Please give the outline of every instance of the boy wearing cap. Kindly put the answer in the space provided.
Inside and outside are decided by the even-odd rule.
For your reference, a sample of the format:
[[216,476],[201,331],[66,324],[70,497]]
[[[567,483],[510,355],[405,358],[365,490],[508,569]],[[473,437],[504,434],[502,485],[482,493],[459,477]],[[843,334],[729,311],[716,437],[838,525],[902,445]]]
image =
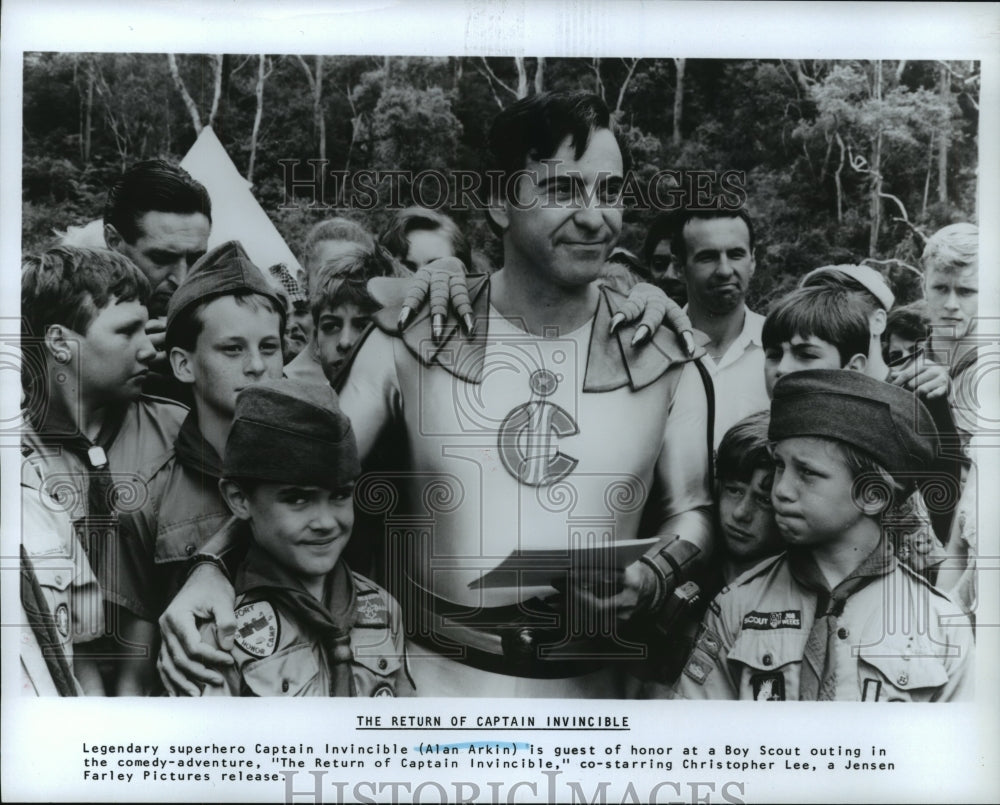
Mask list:
[[[141,469],[140,477],[148,492],[144,505],[123,518],[123,549],[120,586],[114,601],[125,610],[123,617],[126,639],[140,645],[153,646],[156,635],[155,622],[183,579],[187,561],[230,516],[218,489],[223,448],[231,424],[238,390],[267,378],[280,378],[282,367],[282,338],[285,310],[283,300],[236,240],[217,246],[198,261],[172,297],[168,307],[166,343],[174,376],[193,390],[194,406],[183,422],[174,444]],[[134,695],[149,692],[155,676],[151,656],[123,665],[118,695]]]
[[280,288],[286,302],[286,326],[283,341],[283,361],[287,365],[304,350],[311,342],[313,330],[313,321],[310,309],[308,294],[303,284],[298,281],[284,264],[280,263],[269,267],[268,272]]
[[206,687],[205,694],[268,696],[393,696],[413,693],[405,662],[405,647],[399,606],[390,594],[366,578],[350,571],[341,556],[354,524],[353,487],[361,469],[351,423],[341,411],[331,387],[285,380],[264,382],[241,391],[226,447],[220,491],[237,519],[232,528],[249,536],[249,550],[234,574],[236,627],[233,668],[225,670],[225,688]]
[[677,685],[683,697],[770,700],[941,701],[970,697],[973,645],[968,620],[948,597],[897,560],[887,544],[893,522],[883,514],[894,496],[903,493],[934,455],[937,442],[931,417],[911,393],[854,372],[811,370],[784,377],[775,384],[769,430],[776,466],[771,496],[777,524],[787,546],[785,554],[766,560],[724,589],[710,606],[693,652]]

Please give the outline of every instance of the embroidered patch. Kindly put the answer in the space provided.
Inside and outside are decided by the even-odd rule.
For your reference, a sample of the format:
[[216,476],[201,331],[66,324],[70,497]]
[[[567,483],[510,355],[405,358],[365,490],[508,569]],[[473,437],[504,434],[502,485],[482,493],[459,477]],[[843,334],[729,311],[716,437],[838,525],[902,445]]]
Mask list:
[[55,609],[55,619],[57,629],[61,636],[65,638],[69,636],[70,630],[70,619],[67,604],[63,603]]
[[801,610],[787,610],[778,612],[762,612],[754,611],[745,615],[742,622],[742,629],[767,630],[785,628],[801,629]]
[[355,623],[355,627],[384,628],[388,626],[388,609],[385,601],[381,594],[375,591],[368,593],[363,593],[358,596],[356,604],[357,619]]
[[863,683],[863,688],[861,701],[879,701],[882,684],[880,680],[870,678],[866,678]]
[[764,673],[752,675],[750,681],[752,688],[754,701],[782,701],[786,700],[784,675],[778,671],[774,673]]
[[278,618],[271,604],[265,601],[248,603],[236,610],[236,625],[235,641],[238,646],[252,656],[260,658],[272,655],[278,643],[280,629]]
[[709,604],[709,609],[717,616],[721,616],[721,607],[714,598]]
[[698,657],[697,654],[692,654],[684,668],[684,673],[699,685],[704,684],[712,670],[712,665]]
[[382,683],[373,690],[372,697],[395,697],[395,694],[390,683]]
[[704,628],[697,641],[697,647],[714,659],[718,657],[722,646],[721,640],[717,634],[710,629]]

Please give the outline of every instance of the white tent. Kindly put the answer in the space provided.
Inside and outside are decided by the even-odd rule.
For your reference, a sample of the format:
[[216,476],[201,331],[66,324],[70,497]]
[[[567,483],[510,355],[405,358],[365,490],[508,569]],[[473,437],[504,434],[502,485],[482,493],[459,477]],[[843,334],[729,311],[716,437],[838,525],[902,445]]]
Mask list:
[[251,259],[267,276],[267,268],[277,263],[285,263],[294,277],[299,273],[300,264],[252,193],[251,184],[240,174],[211,127],[205,126],[181,162],[181,166],[206,187],[212,202],[212,223],[209,248],[230,240],[239,240]]

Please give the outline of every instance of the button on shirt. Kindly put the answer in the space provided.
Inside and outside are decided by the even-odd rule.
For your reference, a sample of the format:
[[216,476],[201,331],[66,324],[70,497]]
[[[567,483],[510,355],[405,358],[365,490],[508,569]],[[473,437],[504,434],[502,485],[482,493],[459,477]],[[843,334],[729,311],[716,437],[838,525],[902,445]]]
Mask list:
[[770,403],[766,390],[764,376],[764,354],[762,344],[762,329],[765,317],[744,307],[745,316],[742,330],[723,356],[717,361],[707,354],[701,359],[712,377],[715,393],[714,445],[716,448],[727,430],[746,416],[768,408]]

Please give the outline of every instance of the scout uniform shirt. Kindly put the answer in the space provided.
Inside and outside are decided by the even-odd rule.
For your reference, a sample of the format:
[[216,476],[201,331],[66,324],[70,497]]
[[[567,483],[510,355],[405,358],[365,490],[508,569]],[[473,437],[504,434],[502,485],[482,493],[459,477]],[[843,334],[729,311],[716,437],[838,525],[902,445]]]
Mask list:
[[398,603],[385,590],[364,577],[351,572],[342,560],[327,577],[323,602],[318,601],[302,587],[299,581],[253,543],[235,577],[236,604],[235,667],[224,671],[227,690],[206,687],[205,695],[280,696],[411,696],[414,690],[406,665],[405,642]]
[[678,693],[689,699],[900,701],[942,701],[971,698],[973,633],[961,610],[944,594],[896,559],[883,543],[846,579],[830,593],[810,552],[793,550],[764,561],[738,579],[711,603],[693,651],[677,684]]
[[196,412],[191,410],[182,424],[175,443],[138,472],[140,482],[146,491],[144,503],[137,510],[121,514],[120,522],[122,539],[121,571],[118,588],[112,600],[143,620],[155,622],[180,588],[188,568],[186,563],[208,539],[231,518],[231,514],[218,489],[222,463],[215,450],[201,435]]
[[[50,670],[56,650],[71,671],[74,644],[89,641],[101,635],[104,627],[103,602],[100,588],[68,517],[57,502],[47,495],[35,467],[25,462],[22,471],[22,542],[24,555],[30,568],[22,582],[40,594],[29,598],[33,612],[49,625],[41,642],[28,625],[30,619],[23,620],[21,647],[22,693],[32,695],[56,695],[60,692]],[[63,681],[68,693],[83,694],[78,683],[74,677]],[[22,607],[27,591],[22,590]],[[45,637],[54,638],[50,644]]]
[[140,508],[149,491],[137,472],[156,457],[171,449],[188,409],[174,402],[142,395],[138,400],[110,410],[98,437],[92,442],[80,433],[68,413],[62,410],[57,398],[49,399],[41,427],[27,429],[22,438],[25,459],[36,467],[49,495],[62,503],[74,525],[107,602],[118,603],[118,590],[121,577],[121,541],[119,515]]

